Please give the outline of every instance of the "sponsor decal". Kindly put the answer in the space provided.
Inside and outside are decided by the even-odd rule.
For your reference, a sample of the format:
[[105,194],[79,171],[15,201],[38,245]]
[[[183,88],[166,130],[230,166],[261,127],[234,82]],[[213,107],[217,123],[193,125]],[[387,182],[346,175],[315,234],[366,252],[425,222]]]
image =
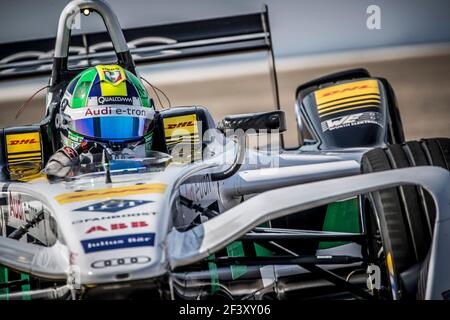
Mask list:
[[120,70],[116,70],[112,71],[104,71],[105,80],[106,80],[112,83],[115,83],[121,80],[122,80],[122,76]]
[[141,264],[145,264],[150,262],[152,258],[145,256],[138,256],[134,257],[114,258],[111,259],[101,260],[96,261],[91,264],[91,267],[95,269],[99,269],[113,267],[129,265]]
[[330,102],[336,100],[351,97],[357,95],[368,95],[372,94],[379,95],[380,93],[377,80],[370,79],[372,80],[365,80],[341,84],[329,87],[315,91],[314,93],[317,105],[319,105]]
[[76,225],[80,224],[96,222],[102,222],[112,220],[128,218],[136,218],[145,216],[149,216],[155,213],[143,212],[139,212],[137,213],[119,214],[106,216],[96,217],[91,217],[83,219],[80,219],[72,221],[72,225]]
[[10,146],[15,145],[20,145],[25,144],[29,145],[30,144],[35,144],[39,142],[37,140],[33,138],[34,139],[27,139],[15,140],[11,140],[9,143]]
[[129,107],[116,107],[109,106],[105,107],[96,108],[92,107],[89,107],[85,109],[84,117],[93,116],[107,115],[114,116],[137,116],[146,118],[150,114],[153,118],[153,113],[146,110],[142,108],[136,107],[135,108]]
[[121,211],[127,209],[154,202],[153,201],[137,200],[113,199],[111,199],[79,208],[72,211],[85,211],[104,212],[113,213]]
[[374,124],[383,127],[382,114],[378,112],[364,112],[355,114],[347,115],[331,119],[321,122],[321,127],[323,132],[329,131],[361,125],[368,124]]
[[39,156],[41,151],[40,140],[40,136],[39,132],[28,132],[30,133],[10,134],[6,135],[6,140],[8,159],[11,154],[18,153],[35,152],[39,152]]
[[102,93],[105,96],[121,95],[126,96],[126,87],[124,81],[126,80],[126,76],[123,68],[118,65],[97,65],[96,68],[99,74]]
[[40,133],[38,132],[27,132],[29,133],[7,134],[6,137],[7,171],[9,172],[11,180],[15,180],[26,181],[38,174],[42,167],[42,159]]
[[181,116],[166,118],[163,119],[164,124],[165,134],[166,139],[187,134],[189,135],[194,134],[198,134],[198,129],[197,122],[195,113],[190,115]]
[[83,191],[64,194],[55,197],[55,200],[60,204],[64,204],[83,201],[116,197],[121,196],[135,195],[142,194],[153,194],[157,193],[161,194],[165,192],[166,184],[158,183],[153,183],[151,184],[143,184],[135,185],[124,187],[117,187],[101,189]]
[[84,119],[87,117],[96,117],[100,116],[104,117],[115,116],[123,116],[138,117],[146,119],[153,119],[155,113],[153,109],[145,108],[138,106],[126,105],[122,105],[94,106],[89,106],[85,108],[71,109],[67,109],[67,114],[74,120]]
[[124,104],[133,105],[134,100],[133,97],[121,96],[100,96],[102,97],[98,97],[97,100],[98,104],[102,105],[105,104]]
[[143,234],[127,235],[117,236],[92,239],[86,240],[82,240],[81,244],[86,254],[94,252],[112,250],[127,248],[135,247],[154,246],[155,233],[141,233]]
[[163,119],[165,135],[165,138],[169,153],[171,153],[175,160],[182,162],[186,161],[190,162],[201,158],[202,151],[201,146],[199,132],[201,129],[201,122],[198,122],[196,118],[196,114],[191,114],[187,115],[167,118]]
[[126,223],[123,222],[119,223],[115,223],[111,224],[108,226],[92,226],[84,233],[89,234],[96,232],[114,231],[118,230],[133,229],[148,227],[148,226],[147,222],[143,221],[132,221],[134,222]]
[[364,85],[356,85],[348,86],[343,88],[339,88],[339,89],[335,87],[332,91],[328,91],[324,93],[323,93],[321,97],[327,97],[348,92],[352,93],[354,91],[358,90],[362,90],[366,89],[373,88],[366,84],[362,84]]
[[320,118],[347,111],[371,108],[381,108],[381,101],[380,90],[376,80],[365,80],[363,81],[351,82],[326,88],[319,90],[314,93],[316,101],[318,114]]
[[194,126],[194,122],[193,121],[189,121],[187,122],[182,122],[178,123],[168,124],[168,129],[183,128],[187,127],[191,127]]

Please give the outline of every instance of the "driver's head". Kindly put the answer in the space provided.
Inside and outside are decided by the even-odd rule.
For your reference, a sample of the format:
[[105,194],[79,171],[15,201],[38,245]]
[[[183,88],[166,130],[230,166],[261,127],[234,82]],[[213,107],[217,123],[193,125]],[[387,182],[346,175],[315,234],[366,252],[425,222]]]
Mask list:
[[99,142],[109,148],[125,148],[130,146],[143,145],[148,151],[151,147],[155,113],[153,104],[140,80],[130,72],[117,65],[99,65],[85,70],[75,77],[69,84],[61,101],[61,111],[56,120],[56,125],[60,130],[64,146],[74,147],[80,144],[83,140]]

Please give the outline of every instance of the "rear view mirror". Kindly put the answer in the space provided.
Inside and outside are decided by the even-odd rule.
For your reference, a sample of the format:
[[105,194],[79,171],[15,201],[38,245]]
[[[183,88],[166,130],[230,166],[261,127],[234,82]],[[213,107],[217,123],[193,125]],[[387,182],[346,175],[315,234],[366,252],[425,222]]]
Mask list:
[[273,111],[269,112],[263,112],[244,114],[232,115],[226,116],[217,124],[217,128],[223,132],[226,130],[235,130],[240,129],[244,131],[250,130],[254,130],[258,133],[262,132],[266,133],[270,133],[272,131],[282,132],[286,131],[286,126],[285,113],[282,111]]

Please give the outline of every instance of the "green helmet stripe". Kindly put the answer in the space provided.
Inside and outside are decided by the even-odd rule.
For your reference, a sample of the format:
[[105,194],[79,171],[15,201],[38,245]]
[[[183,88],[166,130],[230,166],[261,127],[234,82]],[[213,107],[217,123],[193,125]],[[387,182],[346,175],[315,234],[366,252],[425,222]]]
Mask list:
[[130,72],[129,71],[125,70],[127,78],[129,79],[138,93],[143,107],[151,107],[148,95],[145,89],[140,81],[135,75]]
[[89,69],[85,71],[80,75],[79,79],[72,96],[71,108],[79,108],[87,106],[87,100],[94,80],[97,74],[97,71],[94,67],[93,69]]
[[78,134],[74,132],[69,129],[68,132],[68,137],[72,140],[77,142],[81,142],[83,140],[83,136]]

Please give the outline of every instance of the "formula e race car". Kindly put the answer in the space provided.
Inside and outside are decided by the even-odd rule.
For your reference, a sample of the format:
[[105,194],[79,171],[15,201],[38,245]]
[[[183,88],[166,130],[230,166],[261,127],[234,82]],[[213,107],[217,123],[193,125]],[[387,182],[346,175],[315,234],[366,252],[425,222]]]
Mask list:
[[[216,123],[206,107],[186,106],[160,110],[151,152],[147,157],[126,159],[110,157],[106,149],[101,150],[102,160],[78,167],[64,178],[50,178],[43,169],[51,156],[61,147],[57,137],[57,121],[64,92],[70,80],[89,66],[113,62],[137,76],[135,64],[262,50],[267,50],[273,64],[268,12],[128,30],[123,33],[108,3],[98,0],[74,0],[67,5],[60,17],[53,58],[42,57],[17,61],[6,59],[0,66],[1,79],[51,72],[48,90],[46,116],[39,124],[1,129],[0,135],[1,188],[0,235],[0,299],[179,299],[196,300],[219,299],[450,299],[450,258],[447,247],[450,242],[450,139],[442,138],[405,142],[401,121],[393,89],[386,79],[373,77],[364,69],[351,69],[322,77],[297,87],[295,108],[301,147],[297,149],[278,149],[256,150],[247,147],[248,133],[278,135],[286,129],[284,114],[281,110],[228,116]],[[80,11],[85,14],[96,11],[103,19],[115,50],[69,50],[72,22]],[[72,46],[93,46],[107,38],[106,32],[72,37]],[[172,38],[164,43],[145,43],[146,35]],[[41,49],[53,43],[53,38],[27,44]],[[272,64],[275,94],[278,95],[275,68]]]

